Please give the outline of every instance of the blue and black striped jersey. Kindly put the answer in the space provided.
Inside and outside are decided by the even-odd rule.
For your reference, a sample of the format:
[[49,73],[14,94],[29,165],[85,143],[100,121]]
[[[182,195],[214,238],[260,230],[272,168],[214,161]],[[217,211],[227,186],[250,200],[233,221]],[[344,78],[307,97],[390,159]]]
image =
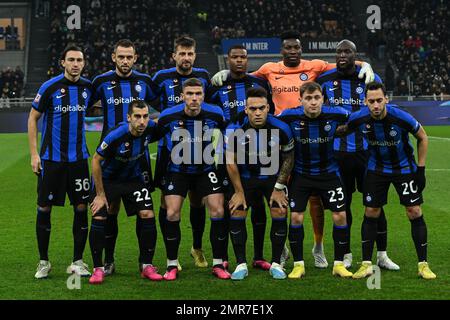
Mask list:
[[162,111],[168,108],[179,104],[183,102],[181,97],[182,89],[182,85],[184,81],[190,78],[197,78],[202,81],[205,94],[210,84],[210,77],[208,71],[202,68],[193,68],[191,75],[182,75],[178,73],[175,67],[172,68],[166,69],[158,71],[152,78],[157,88],[157,94],[160,98],[160,103],[159,108],[157,107],[158,111]]
[[348,128],[351,130],[357,130],[364,134],[369,144],[370,155],[367,169],[381,174],[405,174],[414,173],[417,167],[414,156],[414,149],[409,139],[409,133],[416,134],[420,128],[420,123],[408,113],[400,109],[393,105],[386,105],[387,116],[381,120],[376,120],[372,118],[368,108],[363,109],[351,115],[348,122]]
[[[185,103],[163,110],[158,120],[158,126],[160,133],[165,135],[168,139],[167,147],[171,155],[168,165],[169,172],[178,172],[192,174],[211,171],[214,167],[214,156],[215,152],[212,144],[213,140],[213,129],[223,130],[225,123],[222,110],[218,106],[202,103],[200,113],[194,117],[188,116],[185,112]],[[207,163],[203,155],[209,151],[209,159],[212,159],[211,163]]]
[[151,179],[151,171],[148,144],[157,140],[159,137],[156,123],[150,120],[144,133],[140,136],[136,136],[132,135],[129,129],[129,123],[125,122],[120,123],[109,131],[107,135],[102,140],[97,148],[96,152],[105,159],[101,163],[103,179],[111,181],[120,182],[140,180],[148,184]]
[[[365,94],[364,96],[365,84],[365,79],[359,79],[358,76],[361,67],[357,65],[354,73],[350,75],[345,75],[336,68],[330,70],[321,74],[316,81],[322,86],[325,103],[333,107],[337,106],[342,107],[351,113],[358,111],[362,108],[367,108],[364,104]],[[336,138],[334,142],[334,147],[335,151],[348,152],[353,152],[367,150],[368,145],[363,135],[358,132],[354,132],[344,137]],[[376,73],[374,81],[382,83],[381,79]]]
[[44,114],[42,128],[40,153],[41,159],[59,162],[73,162],[89,158],[88,148],[86,144],[84,124],[86,109],[92,105],[92,85],[90,81],[82,77],[76,82],[72,82],[66,78],[63,73],[45,82],[40,88],[32,104],[32,108]]
[[131,102],[135,100],[144,100],[149,102],[157,98],[155,94],[156,88],[150,76],[133,70],[129,77],[121,77],[113,70],[112,70],[93,78],[94,101],[101,100],[103,111],[104,121],[102,135],[103,138],[108,131],[119,123],[127,121],[127,117],[128,107]]
[[[262,128],[254,129],[251,125],[247,116],[242,121],[242,123],[232,123],[226,128],[225,149],[228,151],[234,153],[238,165],[240,176],[243,178],[266,179],[279,173],[281,161],[280,152],[290,152],[294,147],[294,142],[292,133],[290,127],[285,123],[269,113],[266,123]],[[273,172],[271,175],[264,172]]]
[[233,79],[229,76],[226,82],[221,86],[212,86],[208,91],[206,97],[207,102],[221,106],[224,112],[225,120],[229,123],[237,122],[239,118],[239,113],[241,118],[245,117],[244,111],[247,96],[246,92],[249,88],[256,87],[262,87],[268,92],[268,100],[270,107],[270,113],[274,114],[274,106],[272,101],[270,88],[266,80],[247,74],[243,79]]
[[322,106],[321,114],[316,118],[312,119],[305,115],[304,108],[300,106],[296,108],[283,111],[279,116],[280,119],[288,124],[291,128],[295,143],[295,160],[294,171],[299,174],[318,175],[326,173],[338,172],[338,166],[334,157],[333,142],[336,129],[340,124],[345,124],[350,113],[343,108],[337,107]]

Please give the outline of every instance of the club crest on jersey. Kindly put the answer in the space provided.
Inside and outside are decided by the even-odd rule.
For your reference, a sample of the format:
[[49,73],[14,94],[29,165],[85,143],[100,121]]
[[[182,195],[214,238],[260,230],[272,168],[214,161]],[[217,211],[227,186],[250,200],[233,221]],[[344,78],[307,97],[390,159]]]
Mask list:
[[308,76],[306,73],[302,73],[300,74],[300,78],[303,82],[304,81],[308,80],[309,77]]
[[231,90],[232,88],[231,84],[230,86],[229,84],[227,87],[228,90]]
[[209,127],[206,123],[203,127],[203,131],[207,131],[209,128]]
[[328,132],[329,131],[331,130],[331,126],[332,125],[328,124],[324,126],[324,130]]
[[141,85],[137,84],[135,87],[135,89],[137,92],[141,92],[142,90],[142,89]]
[[339,82],[338,81],[334,81],[333,84],[334,87],[338,86]]
[[52,193],[50,193],[48,197],[48,200],[52,200],[54,197]]
[[38,103],[40,101],[41,95],[38,93],[35,98],[34,101],[36,103]]
[[82,96],[85,100],[86,99],[88,95],[86,91],[83,91]]
[[358,86],[356,89],[356,93],[360,94],[363,93],[363,88]]
[[371,202],[372,199],[370,195],[367,195],[366,197],[366,201],[369,202]]
[[129,147],[130,143],[129,145],[129,142],[127,142],[123,145],[125,145],[125,147]]
[[172,185],[172,181],[167,188],[169,189],[167,190],[173,190],[174,188],[173,183]]
[[223,186],[228,186],[229,184],[228,179],[225,178],[223,181]]
[[395,137],[397,134],[397,130],[396,132],[393,128],[389,133],[391,137]]
[[369,129],[371,128],[370,124],[366,124],[366,128]]
[[63,88],[60,89],[61,94],[64,94],[65,93],[65,89]]
[[293,208],[295,207],[295,202],[293,201],[290,202],[290,207]]
[[111,81],[111,85],[115,85],[117,83],[114,81],[115,80]]
[[305,124],[304,120],[303,122],[302,120],[300,123],[301,126],[304,126]]
[[104,150],[108,147],[108,144],[104,141],[103,141],[100,147],[103,151]]

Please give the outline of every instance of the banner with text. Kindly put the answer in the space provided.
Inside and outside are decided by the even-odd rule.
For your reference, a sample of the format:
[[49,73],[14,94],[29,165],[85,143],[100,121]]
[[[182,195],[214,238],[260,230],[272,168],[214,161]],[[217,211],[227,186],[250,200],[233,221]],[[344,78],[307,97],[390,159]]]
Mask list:
[[247,49],[247,54],[280,54],[281,40],[278,38],[236,38],[234,39],[222,39],[222,46],[223,54],[227,54],[230,47],[234,45],[241,44]]

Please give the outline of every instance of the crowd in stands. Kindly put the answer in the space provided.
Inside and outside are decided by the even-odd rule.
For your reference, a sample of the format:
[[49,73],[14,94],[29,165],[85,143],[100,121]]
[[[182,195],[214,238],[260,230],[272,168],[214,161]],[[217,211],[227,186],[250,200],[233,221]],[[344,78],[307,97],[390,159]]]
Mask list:
[[265,0],[254,0],[232,1],[210,0],[209,7],[208,20],[212,31],[212,35],[215,45],[219,46],[221,40],[226,38],[253,37],[277,37],[283,31],[293,29],[299,30],[302,38],[358,38],[360,34],[354,22],[349,0],[340,1],[338,4],[334,1],[319,0],[315,1],[309,0],[287,1]]
[[51,4],[51,44],[49,48],[51,62],[47,76],[51,77],[60,72],[59,60],[60,54],[68,43],[75,43],[82,47],[85,51],[88,63],[85,68],[83,76],[90,78],[113,68],[111,57],[114,43],[118,40],[124,38],[130,38],[137,46],[137,51],[139,56],[136,69],[144,73],[152,74],[159,69],[171,66],[171,53],[173,49],[173,39],[187,32],[188,26],[190,4],[187,0],[166,1],[151,0],[147,1],[133,0],[121,0],[111,1],[107,0],[79,1],[82,17],[80,30],[67,30],[66,23],[61,19],[68,19],[65,10],[73,2],[68,0],[59,1],[53,0]]
[[[420,0],[410,0],[398,2],[383,0],[380,5],[383,16],[382,30],[379,34],[378,47],[385,47],[388,67],[401,71],[396,80],[394,94],[399,95],[406,95],[410,93],[415,96],[426,95],[442,96],[444,94],[450,94],[450,31],[450,14],[448,2],[441,0],[424,1]],[[409,89],[408,79],[411,83],[412,93]]]
[[51,60],[48,76],[52,77],[60,72],[59,62],[60,54],[68,43],[77,43],[85,50],[88,63],[83,75],[90,78],[113,68],[110,56],[113,43],[122,38],[131,38],[137,45],[139,56],[137,70],[150,74],[160,69],[172,66],[171,55],[173,38],[188,32],[188,20],[197,18],[202,28],[211,29],[215,45],[219,49],[221,39],[240,37],[278,37],[281,31],[293,29],[299,30],[302,38],[324,39],[329,38],[340,39],[347,38],[354,39],[359,47],[365,49],[370,57],[386,62],[387,68],[385,78],[388,89],[396,95],[438,95],[450,93],[450,80],[449,23],[450,11],[446,0],[409,0],[398,2],[383,0],[378,1],[383,16],[381,30],[369,30],[357,27],[350,0],[344,0],[337,5],[333,0],[289,0],[285,1],[267,0],[252,0],[232,1],[212,0],[203,3],[201,11],[193,10],[193,2],[185,0],[168,1],[108,0],[79,1],[82,14],[82,25],[80,30],[67,30],[64,19],[68,19],[64,9],[72,2],[68,0],[52,0],[50,17],[51,25],[51,44],[49,48]]
[[8,67],[0,71],[0,108],[5,107],[9,107],[10,99],[23,97],[23,89],[24,73],[18,65],[15,69]]
[[7,25],[5,26],[0,26],[0,40],[5,39],[9,40],[10,39],[16,39],[19,37],[18,32],[18,27],[14,27],[14,29],[11,25]]

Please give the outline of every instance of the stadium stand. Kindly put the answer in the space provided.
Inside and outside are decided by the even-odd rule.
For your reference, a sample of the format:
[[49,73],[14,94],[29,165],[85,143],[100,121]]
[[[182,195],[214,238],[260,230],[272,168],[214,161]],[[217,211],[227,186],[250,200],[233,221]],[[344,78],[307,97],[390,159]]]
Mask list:
[[429,1],[413,0],[394,2],[383,0],[380,5],[383,15],[383,25],[382,32],[376,41],[378,48],[385,46],[388,59],[394,64],[396,69],[403,71],[396,80],[394,94],[399,95],[409,94],[407,83],[411,82],[413,96],[450,94],[450,55],[449,46],[450,42],[449,25],[450,14],[447,1]]
[[9,67],[4,69],[0,71],[0,107],[7,107],[9,99],[18,98],[23,97],[23,89],[24,73],[18,65],[15,69]]
[[111,56],[112,46],[116,41],[122,38],[130,38],[136,43],[139,56],[137,70],[150,74],[161,68],[170,66],[170,57],[174,38],[188,31],[189,11],[190,7],[189,2],[181,0],[168,2],[152,0],[148,1],[126,0],[110,1],[100,0],[90,1],[84,0],[79,2],[83,16],[81,30],[67,31],[65,23],[62,23],[60,14],[72,1],[51,1],[51,43],[49,49],[51,63],[47,73],[49,77],[59,73],[59,55],[68,43],[77,43],[86,51],[86,57],[89,62],[84,71],[84,76],[91,78],[112,68]]

